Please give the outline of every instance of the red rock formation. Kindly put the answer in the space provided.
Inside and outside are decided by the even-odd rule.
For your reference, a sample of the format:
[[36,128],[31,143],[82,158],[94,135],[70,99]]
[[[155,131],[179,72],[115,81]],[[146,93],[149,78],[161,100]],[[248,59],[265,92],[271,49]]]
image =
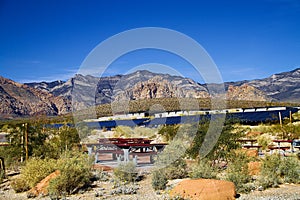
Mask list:
[[50,174],[45,178],[42,180],[34,187],[29,191],[28,190],[27,196],[32,197],[39,197],[37,196],[42,195],[44,196],[48,195],[48,188],[50,181],[60,175],[60,171],[58,170],[56,170],[56,171]]

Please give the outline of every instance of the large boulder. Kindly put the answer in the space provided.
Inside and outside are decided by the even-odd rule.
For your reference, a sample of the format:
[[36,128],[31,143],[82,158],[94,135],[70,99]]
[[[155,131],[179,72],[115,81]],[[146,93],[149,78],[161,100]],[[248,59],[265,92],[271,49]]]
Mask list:
[[194,200],[224,200],[224,199],[228,200],[235,199],[236,193],[235,186],[233,182],[225,181],[221,180],[207,179],[196,179],[194,180],[184,180],[182,181],[171,190],[170,195],[172,197],[179,196],[183,198]]
[[56,171],[50,174],[42,180],[34,187],[29,191],[28,190],[27,196],[32,198],[33,197],[38,197],[40,195],[44,196],[48,195],[48,188],[50,181],[60,175],[60,171],[58,170],[56,170]]

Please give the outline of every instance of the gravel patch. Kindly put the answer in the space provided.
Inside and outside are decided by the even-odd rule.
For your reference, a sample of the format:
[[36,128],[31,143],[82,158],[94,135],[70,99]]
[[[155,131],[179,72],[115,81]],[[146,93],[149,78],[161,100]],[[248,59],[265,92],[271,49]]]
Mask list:
[[298,184],[284,184],[277,188],[273,188],[262,191],[254,191],[248,194],[243,194],[238,198],[236,199],[241,200],[250,200],[248,199],[255,200],[300,200],[300,185]]

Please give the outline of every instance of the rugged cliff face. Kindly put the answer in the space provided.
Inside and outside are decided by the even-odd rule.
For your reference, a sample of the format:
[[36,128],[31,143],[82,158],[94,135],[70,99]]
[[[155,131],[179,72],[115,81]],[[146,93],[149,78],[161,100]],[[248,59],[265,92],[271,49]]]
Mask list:
[[271,99],[263,92],[254,87],[247,84],[242,84],[244,85],[238,86],[229,85],[228,89],[227,90],[227,99],[230,100],[235,100],[254,101],[270,101]]
[[229,83],[226,85],[228,85],[240,86],[246,83],[250,86],[252,86],[261,91],[269,98],[275,101],[288,102],[299,102],[300,98],[300,68],[299,68],[292,71],[275,74],[267,78],[247,81],[241,81]]
[[166,78],[161,76],[157,75],[145,81],[138,82],[131,87],[127,88],[122,92],[118,92],[114,99],[127,99],[134,100],[141,99],[164,98],[170,98],[174,97],[179,98],[208,98],[209,95],[205,87],[202,86],[190,79],[181,78],[177,77],[176,79]]
[[[21,84],[5,78],[0,77],[0,113],[1,117],[12,116],[29,116],[42,114],[49,115],[57,115],[71,111],[72,107],[71,102],[75,103],[78,108],[86,108],[90,106],[113,102],[115,100],[131,100],[161,98],[199,98],[222,97],[222,94],[214,93],[209,93],[206,85],[200,84],[188,78],[166,74],[161,74],[150,72],[145,70],[141,70],[130,74],[105,77],[100,78],[91,76],[77,75],[67,81],[61,81]],[[292,101],[296,102],[300,100],[300,68],[292,71],[273,75],[265,79],[225,83],[225,87],[227,92],[226,96],[228,100],[267,101]]]
[[[149,72],[149,71],[142,70],[129,74],[98,78],[90,76],[77,75],[66,82],[58,81],[50,83],[29,83],[28,86],[43,90],[51,93],[55,96],[60,96],[71,100],[72,95],[71,94],[73,90],[73,97],[76,97],[76,102],[80,102],[80,107],[86,107],[106,103],[110,103],[116,100],[132,100],[158,98],[208,98],[212,96],[217,96],[220,94],[212,93],[214,94],[209,93],[207,87],[196,82],[191,79],[178,76],[172,76],[168,74],[161,74]],[[224,83],[227,87],[227,99],[232,100],[244,100],[267,101],[273,99],[251,83],[244,84],[240,83]]]
[[70,111],[71,105],[68,101],[60,97],[56,97],[50,93],[24,85],[2,77],[0,77],[0,113],[1,117],[25,116],[44,115],[56,115],[65,113]]

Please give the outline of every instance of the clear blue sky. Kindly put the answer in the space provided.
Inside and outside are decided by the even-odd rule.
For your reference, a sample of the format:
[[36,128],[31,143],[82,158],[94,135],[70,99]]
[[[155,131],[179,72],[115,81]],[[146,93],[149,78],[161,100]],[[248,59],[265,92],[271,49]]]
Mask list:
[[[172,29],[183,33],[193,38],[203,46],[217,65],[225,81],[263,78],[275,73],[292,70],[300,66],[300,1],[292,0],[206,1],[188,1],[138,0],[134,1],[116,0],[81,1],[77,0],[23,0],[0,0],[0,75],[21,82],[46,80],[47,81],[59,79],[65,80],[74,75],[88,53],[102,41],[115,34],[129,29],[141,27],[162,27]],[[107,74],[119,74],[127,71],[134,66],[152,62],[171,66],[179,70],[187,63],[175,57],[162,52],[144,51],[123,57],[116,61]],[[185,71],[182,75],[194,78],[192,71]]]

